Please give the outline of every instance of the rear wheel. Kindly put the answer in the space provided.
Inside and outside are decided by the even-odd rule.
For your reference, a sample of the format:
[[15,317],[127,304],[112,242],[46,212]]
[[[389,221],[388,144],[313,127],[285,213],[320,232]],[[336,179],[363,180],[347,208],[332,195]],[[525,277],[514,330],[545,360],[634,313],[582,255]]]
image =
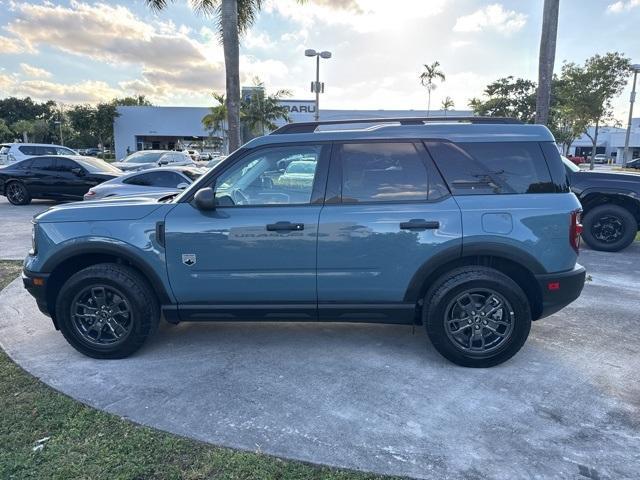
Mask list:
[[490,367],[506,361],[519,351],[529,335],[531,323],[530,307],[526,296],[520,287],[509,277],[494,269],[483,267],[463,267],[454,270],[437,280],[425,299],[425,308],[423,314],[423,321],[433,346],[446,358],[456,364],[467,367]]
[[69,343],[80,352],[93,358],[123,358],[135,352],[156,329],[159,321],[159,307],[154,295],[145,279],[134,270],[126,266],[114,264],[100,264],[83,269],[73,275],[63,286],[59,293],[56,308],[56,314],[61,331]]
[[14,205],[25,205],[31,203],[31,198],[27,189],[24,184],[18,181],[12,181],[7,184],[5,188],[5,194],[10,203]]
[[630,211],[621,206],[613,204],[606,204],[594,208],[585,214],[583,220],[583,230],[582,237],[587,244],[595,250],[606,251],[619,251],[630,245],[633,241],[638,231],[638,221]]

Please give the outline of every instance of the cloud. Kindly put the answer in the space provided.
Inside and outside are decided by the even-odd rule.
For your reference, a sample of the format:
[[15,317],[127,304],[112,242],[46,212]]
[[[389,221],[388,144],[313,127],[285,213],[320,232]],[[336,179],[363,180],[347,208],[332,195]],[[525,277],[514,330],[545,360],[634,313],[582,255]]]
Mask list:
[[385,0],[313,0],[301,6],[296,0],[268,0],[265,6],[266,12],[275,12],[284,17],[299,23],[309,29],[316,27],[316,22],[332,25],[347,25],[357,32],[364,33],[395,29],[398,21],[407,21],[407,12],[411,12],[410,19],[417,20],[432,17],[443,12],[445,6],[452,0],[428,0],[428,8],[425,8],[425,0],[403,0],[401,9],[396,2]]
[[44,69],[32,66],[28,64],[24,63],[20,63],[20,67],[22,71],[26,76],[34,78],[47,78],[51,77],[51,73]]
[[23,53],[29,51],[26,45],[25,45],[15,38],[12,38],[0,35],[0,54],[18,54]]
[[491,4],[472,13],[458,18],[453,28],[454,32],[478,32],[486,30],[492,30],[505,35],[511,34],[520,30],[525,26],[527,19],[527,15],[511,10],[507,10],[500,4]]
[[101,81],[86,81],[78,83],[67,84],[41,80],[35,80],[17,81],[15,80],[8,85],[7,89],[10,94],[16,96],[28,96],[40,100],[47,100],[54,99],[61,102],[68,103],[96,103],[108,100],[122,94],[122,91],[114,88],[105,82]]
[[607,13],[620,13],[626,11],[628,11],[632,9],[640,6],[640,0],[620,0],[608,5],[607,8]]
[[124,6],[101,3],[89,4],[72,0],[68,7],[47,2],[41,4],[13,3],[14,18],[6,25],[5,30],[11,34],[10,41],[33,52],[44,46],[121,68],[126,65],[138,66],[142,73],[141,82],[153,83],[156,91],[161,92],[171,87],[184,90],[222,88],[224,84],[224,67],[220,59],[221,53],[211,54],[212,50],[220,51],[222,47],[212,41],[204,43],[190,37],[190,30],[183,26],[177,26],[171,22],[146,22],[140,19]]

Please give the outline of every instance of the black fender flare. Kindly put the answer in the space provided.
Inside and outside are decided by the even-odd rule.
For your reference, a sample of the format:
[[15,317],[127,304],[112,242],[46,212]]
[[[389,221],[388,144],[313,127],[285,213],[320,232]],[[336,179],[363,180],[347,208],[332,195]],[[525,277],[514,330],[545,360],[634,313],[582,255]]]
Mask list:
[[48,258],[43,264],[41,270],[44,273],[51,273],[60,265],[64,262],[75,257],[93,254],[103,254],[110,255],[123,260],[128,263],[141,272],[144,277],[149,281],[161,304],[171,304],[175,303],[172,293],[162,280],[158,274],[138,252],[136,248],[126,243],[114,241],[113,239],[105,240],[98,240],[92,239],[91,241],[80,245],[74,242],[62,248]]
[[519,265],[527,270],[533,275],[548,273],[541,263],[531,254],[516,247],[500,243],[479,242],[454,246],[442,251],[422,264],[413,276],[405,293],[404,301],[414,303],[420,300],[420,294],[425,283],[429,276],[439,268],[448,263],[470,257],[492,257],[507,260]]

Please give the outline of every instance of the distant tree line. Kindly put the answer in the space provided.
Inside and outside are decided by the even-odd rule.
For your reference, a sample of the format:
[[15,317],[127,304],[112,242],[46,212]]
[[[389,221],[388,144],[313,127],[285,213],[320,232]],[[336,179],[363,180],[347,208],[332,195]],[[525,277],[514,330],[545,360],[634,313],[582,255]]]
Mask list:
[[[628,58],[617,52],[592,56],[582,64],[567,62],[563,64],[560,75],[554,75],[552,81],[548,126],[565,153],[575,139],[584,134],[590,138],[595,152],[599,127],[605,124],[616,124],[613,114],[613,102],[622,92],[631,73],[630,62]],[[493,81],[485,88],[483,97],[470,99],[469,105],[477,115],[515,117],[526,123],[536,123],[536,96],[537,86],[534,81],[510,76]],[[588,129],[593,126],[593,131]]]
[[43,102],[37,102],[29,97],[23,98],[9,97],[0,100],[0,142],[20,141],[24,142],[64,144],[73,148],[94,147],[101,145],[105,148],[110,148],[113,144],[113,123],[117,114],[117,106],[152,105],[144,96],[133,97],[115,98],[108,102],[99,103],[95,105],[83,104],[67,106],[51,100]]

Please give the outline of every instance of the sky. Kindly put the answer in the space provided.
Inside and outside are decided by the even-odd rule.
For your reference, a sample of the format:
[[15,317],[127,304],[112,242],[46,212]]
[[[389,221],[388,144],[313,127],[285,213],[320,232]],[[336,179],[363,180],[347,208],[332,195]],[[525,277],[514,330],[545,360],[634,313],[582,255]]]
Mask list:
[[[321,81],[325,81],[325,92],[321,98],[321,108],[344,109],[426,109],[427,95],[418,78],[424,64],[439,61],[447,79],[432,93],[432,108],[437,108],[446,96],[453,98],[456,109],[466,109],[470,98],[481,95],[485,85],[507,74],[536,80],[543,0],[310,0],[303,6],[292,0],[266,0],[255,26],[241,39],[241,81],[248,86],[257,75],[269,90],[289,89],[295,99],[311,99],[310,82],[315,75],[315,60],[303,56],[306,48],[332,51],[333,58],[321,61]],[[0,0],[0,96],[28,96],[40,100],[52,99],[66,104],[105,102],[116,96],[144,94],[156,105],[206,106],[214,104],[211,91],[224,92],[224,63],[215,20],[195,13],[187,1],[176,0],[161,12],[151,12],[144,1],[43,0],[31,2]],[[558,73],[564,61],[582,62],[591,55],[617,50],[640,64],[640,0],[561,0],[556,65]],[[624,122],[628,111],[629,87],[616,102],[616,116]]]

